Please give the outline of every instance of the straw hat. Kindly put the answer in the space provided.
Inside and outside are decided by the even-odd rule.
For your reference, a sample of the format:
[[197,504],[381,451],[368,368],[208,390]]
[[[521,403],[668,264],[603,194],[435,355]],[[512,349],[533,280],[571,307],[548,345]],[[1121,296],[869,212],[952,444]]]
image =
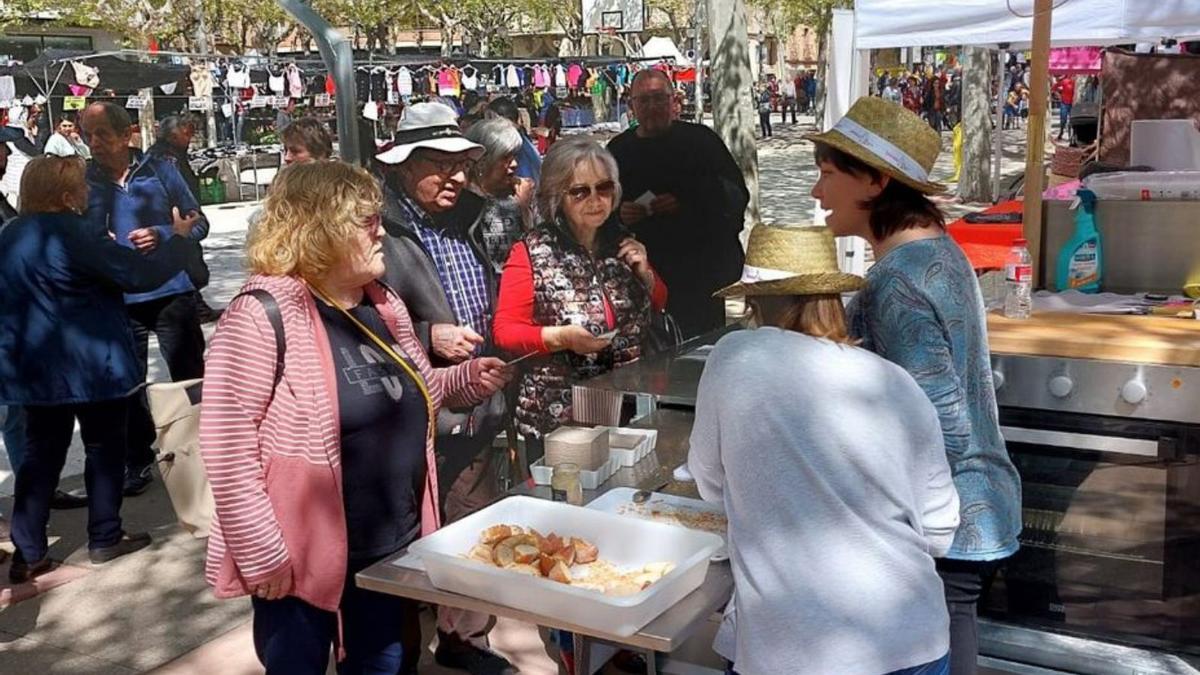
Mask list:
[[861,277],[841,272],[838,268],[834,240],[830,231],[824,227],[810,227],[788,228],[759,225],[751,230],[743,273],[740,281],[715,292],[716,297],[771,295],[806,295],[835,294],[859,289],[863,282]]
[[941,148],[941,136],[918,116],[900,105],[875,97],[862,97],[855,102],[847,114],[827,132],[804,135],[805,140],[826,144],[854,157],[902,183],[927,194],[940,193],[946,191],[946,186],[930,180],[930,174]]
[[472,159],[477,159],[484,154],[484,147],[468,140],[461,133],[455,111],[445,104],[438,102],[424,102],[414,104],[406,108],[396,130],[393,141],[375,156],[383,164],[403,164],[415,149],[426,148],[449,153],[469,152]]

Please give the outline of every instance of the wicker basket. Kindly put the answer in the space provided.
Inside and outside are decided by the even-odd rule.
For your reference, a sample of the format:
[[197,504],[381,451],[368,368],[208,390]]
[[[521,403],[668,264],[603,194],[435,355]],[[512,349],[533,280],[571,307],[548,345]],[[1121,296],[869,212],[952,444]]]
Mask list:
[[1064,146],[1058,146],[1051,161],[1051,173],[1072,178],[1077,178],[1087,155],[1087,149]]

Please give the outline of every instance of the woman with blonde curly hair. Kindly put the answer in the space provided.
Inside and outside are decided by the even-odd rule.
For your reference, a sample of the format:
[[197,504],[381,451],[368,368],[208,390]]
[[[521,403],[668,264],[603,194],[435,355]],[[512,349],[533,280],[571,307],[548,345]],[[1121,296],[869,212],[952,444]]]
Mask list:
[[407,672],[415,667],[420,636],[414,604],[355,587],[354,574],[439,527],[432,424],[441,405],[473,404],[503,387],[511,375],[498,358],[478,358],[447,368],[431,368],[402,300],[376,280],[384,271],[381,245],[380,190],[367,171],[333,160],[287,166],[276,178],[247,251],[252,276],[220,320],[207,359],[199,441],[217,506],[208,549],[207,576],[218,597],[253,596],[255,648],[268,673],[325,673],[332,644],[337,646],[340,673]]

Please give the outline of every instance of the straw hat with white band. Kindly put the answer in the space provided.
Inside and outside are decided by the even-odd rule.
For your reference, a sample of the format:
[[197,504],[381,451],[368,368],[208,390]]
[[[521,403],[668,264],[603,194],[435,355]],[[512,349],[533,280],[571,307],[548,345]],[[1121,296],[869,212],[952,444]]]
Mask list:
[[889,102],[877,97],[862,97],[855,102],[848,113],[827,132],[804,135],[805,140],[822,143],[837,149],[869,165],[883,173],[925,194],[935,194],[946,191],[945,185],[931,181],[930,174],[941,148],[941,136],[919,117],[899,104]]
[[833,294],[858,290],[863,282],[861,277],[841,272],[838,267],[834,240],[831,232],[825,227],[807,227],[787,228],[759,225],[751,229],[742,277],[740,281],[715,292],[716,297],[774,295],[810,295]]
[[484,147],[466,139],[461,133],[456,114],[449,106],[438,102],[424,102],[407,106],[399,122],[392,142],[387,149],[376,155],[376,159],[382,163],[392,165],[404,163],[415,149],[425,148],[451,153],[470,152],[472,159],[477,159],[484,154]]

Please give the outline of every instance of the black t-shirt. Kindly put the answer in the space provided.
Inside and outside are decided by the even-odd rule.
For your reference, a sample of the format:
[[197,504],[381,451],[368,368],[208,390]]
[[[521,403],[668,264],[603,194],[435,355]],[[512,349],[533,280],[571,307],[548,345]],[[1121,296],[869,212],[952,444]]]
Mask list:
[[[420,505],[426,478],[425,441],[429,414],[422,393],[410,376],[338,310],[318,300],[317,306],[329,339],[335,370],[340,421],[341,459],[350,558],[381,557],[405,547],[420,535]],[[351,314],[400,353],[377,310],[364,298],[364,303],[350,310]]]
[[672,296],[692,292],[705,296],[740,277],[743,257],[738,235],[743,226],[744,211],[749,199],[743,175],[721,138],[706,126],[676,120],[664,135],[651,138],[638,137],[634,128],[611,140],[607,147],[617,160],[624,201],[635,201],[648,190],[656,195],[673,194],[680,201],[681,210],[676,216],[651,216],[628,228],[646,245],[651,263],[661,275]]

